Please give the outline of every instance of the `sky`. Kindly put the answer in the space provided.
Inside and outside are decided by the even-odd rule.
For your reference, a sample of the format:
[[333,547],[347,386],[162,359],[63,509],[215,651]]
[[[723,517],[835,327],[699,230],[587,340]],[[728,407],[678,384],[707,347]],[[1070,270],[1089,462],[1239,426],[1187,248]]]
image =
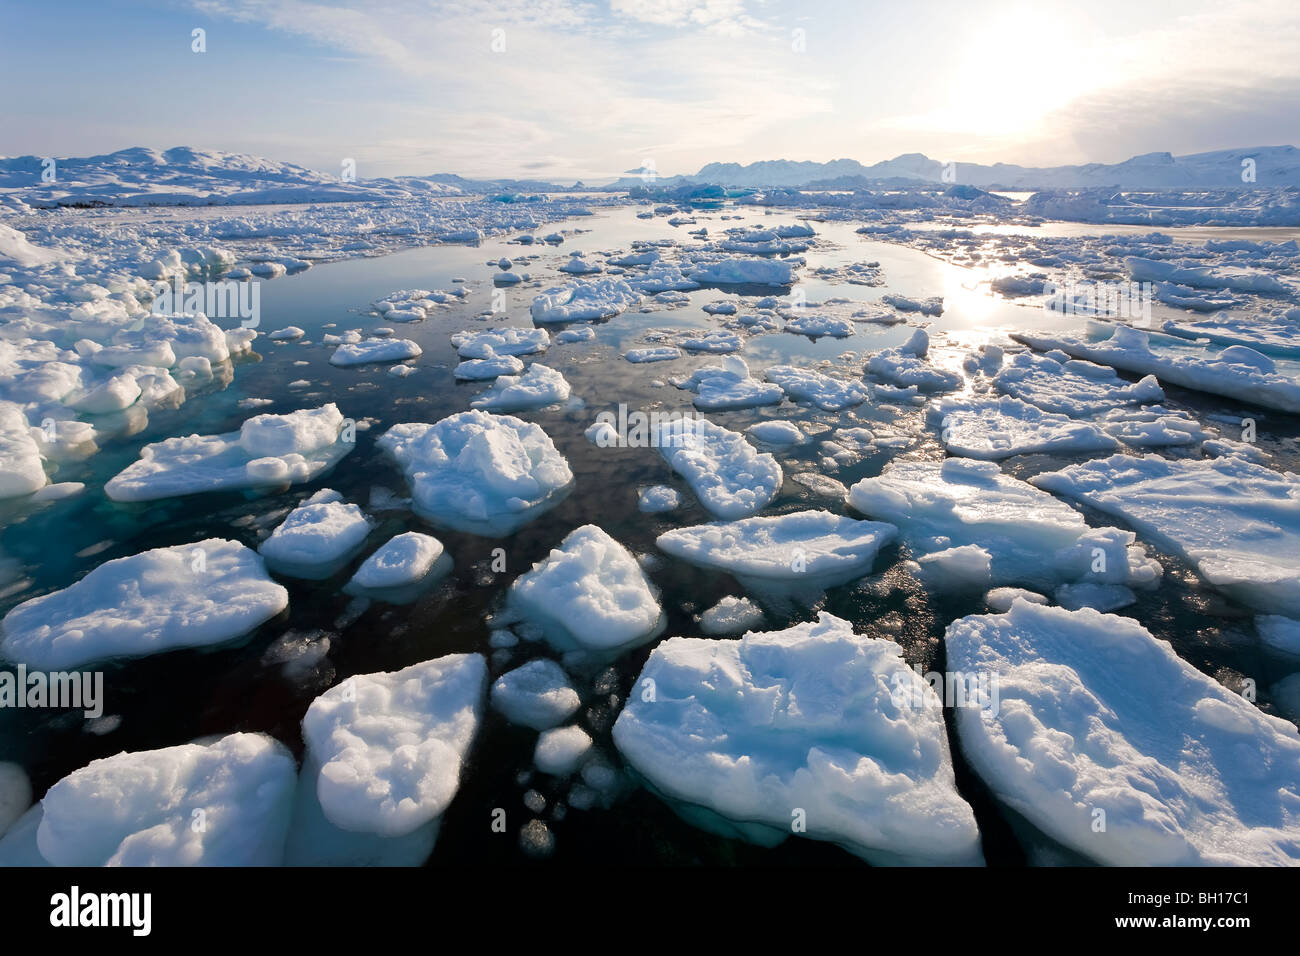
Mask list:
[[[436,173],[599,182],[650,163],[660,175],[694,172],[706,163],[851,158],[868,164],[912,151],[947,161],[1046,165],[1118,161],[1133,155],[1300,143],[1300,3],[1290,0],[1008,2],[1004,0],[599,0],[376,0],[348,3],[325,0],[62,0],[4,0],[0,55],[0,155],[87,156],[134,146],[189,146],[253,153],[337,174],[345,157],[355,160],[358,177]],[[203,52],[195,52],[194,30],[203,30]]]

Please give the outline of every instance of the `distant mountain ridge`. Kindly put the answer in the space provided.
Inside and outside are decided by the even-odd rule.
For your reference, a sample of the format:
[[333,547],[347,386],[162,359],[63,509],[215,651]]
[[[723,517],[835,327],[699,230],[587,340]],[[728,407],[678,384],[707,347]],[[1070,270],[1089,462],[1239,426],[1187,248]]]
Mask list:
[[[1051,167],[1030,167],[1001,163],[989,165],[957,162],[951,166],[920,153],[908,153],[867,166],[853,159],[838,159],[823,163],[807,161],[769,160],[747,164],[709,163],[694,174],[659,180],[668,185],[709,184],[743,188],[805,188],[811,185],[839,183],[841,188],[900,181],[971,185],[985,189],[998,187],[1009,190],[1074,189],[1078,188],[1167,189],[1229,188],[1255,185],[1279,187],[1300,186],[1300,149],[1286,145],[1223,150],[1176,157],[1167,152],[1146,153],[1114,164],[1097,163]],[[624,188],[647,184],[641,176],[620,178],[617,185]],[[1253,161],[1253,181],[1243,180],[1244,159]]]

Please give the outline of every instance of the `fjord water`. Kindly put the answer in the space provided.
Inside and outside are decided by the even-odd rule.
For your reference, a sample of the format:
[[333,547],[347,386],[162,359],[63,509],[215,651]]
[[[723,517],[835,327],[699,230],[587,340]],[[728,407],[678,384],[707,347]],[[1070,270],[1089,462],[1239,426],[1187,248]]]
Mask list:
[[[108,559],[216,536],[258,544],[257,529],[273,527],[294,504],[325,486],[366,508],[376,486],[404,496],[406,481],[373,441],[396,422],[433,421],[465,409],[483,385],[455,382],[451,332],[500,324],[531,325],[527,306],[571,253],[628,249],[635,240],[685,239],[689,229],[788,223],[793,215],[738,207],[698,213],[695,226],[638,219],[630,207],[545,227],[566,234],[563,245],[522,245],[505,236],[474,246],[436,246],[326,265],[263,284],[260,332],[299,325],[310,344],[256,339],[253,356],[236,360],[232,380],[197,393],[176,409],[151,411],[146,426],[84,462],[64,464],[52,480],[87,482],[85,494],[43,506],[5,504],[0,549],[7,571],[1,610],[70,583]],[[383,510],[366,549],[348,568],[324,582],[281,579],[290,591],[290,609],[235,646],[167,654],[105,668],[106,712],[121,722],[88,733],[79,713],[0,710],[2,756],[28,768],[36,794],[97,756],[166,746],[233,730],[267,731],[303,755],[299,722],[313,697],[347,675],[396,669],[458,650],[489,653],[487,620],[512,581],[579,525],[595,522],[637,554],[655,554],[654,538],[666,529],[712,520],[688,492],[677,512],[645,516],[635,506],[640,486],[677,482],[654,448],[596,448],[582,434],[601,410],[687,410],[692,395],[663,382],[714,361],[707,354],[638,367],[620,357],[652,328],[718,328],[700,306],[738,291],[707,288],[692,292],[686,308],[626,313],[596,327],[595,341],[553,346],[535,359],[564,373],[575,396],[567,405],[519,415],[543,427],[574,470],[575,489],[560,505],[505,539],[492,539],[433,529],[456,563],[452,575],[413,604],[357,606],[341,588],[363,557],[395,533],[429,529],[407,511]],[[796,839],[771,852],[709,835],[682,822],[645,790],[633,790],[611,808],[550,815],[565,793],[539,774],[527,779],[534,736],[489,712],[431,861],[436,863],[517,859],[515,838],[490,829],[492,810],[503,807],[515,825],[528,817],[522,794],[531,787],[546,795],[558,862],[854,862],[836,847]],[[231,432],[252,414],[285,412],[332,402],[363,426],[356,450],[324,477],[276,495],[208,494],[141,504],[115,504],[102,495],[103,483],[138,457],[141,446],[167,436]],[[951,335],[935,341],[934,362],[956,369],[965,351],[1015,328],[1066,328],[1080,322],[990,295],[985,274],[855,234],[856,223],[814,223],[818,236],[799,286],[812,304],[836,295],[872,303],[887,291],[915,298],[944,296],[943,316],[913,320]],[[1165,582],[1125,611],[1206,673],[1279,676],[1244,637],[1250,613],[1200,588],[1191,569],[1165,556]],[[955,617],[984,610],[980,599],[932,598],[903,573],[897,545],[877,559],[889,588],[850,584],[831,590],[823,606],[865,633],[890,635],[904,647],[909,662],[927,671],[944,668],[941,634]],[[880,450],[831,474],[844,485],[878,473],[893,456],[943,457],[918,408],[867,406],[839,415],[786,405],[708,415],[736,431],[765,417],[882,427],[907,437],[904,447]],[[741,354],[754,370],[793,359],[827,360],[856,375],[863,353],[898,345],[913,329],[857,322],[854,336],[840,340],[776,333],[749,338]],[[700,633],[693,615],[744,589],[728,575],[667,561],[650,576],[660,589],[670,635]],[[387,365],[334,368],[323,334],[388,325],[424,349],[409,377],[389,376]],[[457,278],[467,279],[472,294],[417,324],[391,324],[367,311],[371,302],[401,288],[451,289]],[[953,747],[960,788],[975,808],[990,863],[1025,862],[1022,844]],[[618,763],[608,730],[650,649],[641,648],[618,659],[610,694],[588,698],[586,720],[607,760]],[[313,672],[292,678],[265,656],[269,645],[287,632],[330,634],[330,655]],[[768,514],[842,505],[788,480]],[[1167,405],[1193,413],[1247,412],[1229,401],[1169,388]],[[815,273],[866,261],[879,261],[883,285],[862,287]],[[1021,478],[1076,460],[1038,455],[1011,459],[1005,469]],[[812,442],[780,456],[787,473],[822,470]],[[496,292],[490,279],[501,256],[534,279]],[[814,616],[811,608],[768,607],[768,629]],[[1295,438],[1296,425],[1252,411],[1276,437]],[[494,675],[539,650],[527,643],[493,666]],[[1297,469],[1293,445],[1276,450],[1279,468]],[[746,288],[744,294],[789,296],[789,290]],[[1070,226],[1095,235],[1115,228]],[[1176,314],[1157,304],[1156,321]]]

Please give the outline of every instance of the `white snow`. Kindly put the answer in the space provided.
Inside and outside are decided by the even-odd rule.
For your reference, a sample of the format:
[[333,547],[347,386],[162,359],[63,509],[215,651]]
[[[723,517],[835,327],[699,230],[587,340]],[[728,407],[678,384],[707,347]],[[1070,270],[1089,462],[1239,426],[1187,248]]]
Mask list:
[[592,747],[592,739],[578,726],[568,726],[544,731],[539,737],[534,754],[534,762],[538,770],[544,773],[556,776],[567,776],[577,769]]
[[207,491],[278,487],[309,481],[324,473],[355,448],[338,407],[332,403],[313,409],[301,410],[283,415],[258,415],[244,422],[239,431],[219,435],[175,437],[144,446],[140,458],[105,484],[105,493],[115,501],[143,501]]
[[558,502],[569,490],[574,480],[569,465],[540,426],[512,417],[471,410],[444,418],[436,424],[408,423],[395,425],[377,440],[379,447],[393,457],[404,471],[411,486],[414,510],[428,521],[461,531],[499,537],[509,534]]
[[693,404],[701,410],[726,410],[755,407],[779,403],[785,394],[779,385],[760,382],[752,377],[747,364],[738,356],[731,355],[720,358],[718,364],[701,367],[687,377],[673,380],[676,387],[696,392]]
[[551,343],[549,334],[545,329],[508,327],[497,329],[459,332],[451,335],[451,343],[462,359],[488,359],[498,356],[516,356],[544,352]]
[[660,513],[677,509],[681,504],[681,495],[677,490],[665,485],[655,485],[640,490],[638,497],[638,510],[644,513]]
[[629,308],[640,304],[643,296],[622,279],[607,278],[583,282],[579,281],[560,288],[547,289],[534,298],[530,310],[534,323],[545,324],[578,321],[591,321],[612,318]]
[[517,375],[524,370],[524,363],[515,356],[504,355],[481,359],[471,359],[460,362],[454,370],[454,375],[456,379],[475,381],[494,379],[503,375]]
[[783,478],[781,469],[772,455],[759,453],[739,434],[707,420],[681,418],[661,424],[656,435],[656,442],[660,452],[671,467],[686,480],[705,508],[720,518],[731,519],[749,516],[767,506],[780,490]]
[[780,386],[792,401],[807,402],[824,411],[840,411],[860,404],[867,399],[867,390],[863,382],[838,379],[813,370],[786,365],[778,365],[767,368],[764,373],[767,380]]
[[1050,355],[1040,355],[1030,352],[1019,352],[1007,358],[1001,369],[993,378],[993,385],[998,391],[1034,405],[1046,411],[1077,418],[1128,406],[1164,401],[1164,394],[1155,376],[1147,375],[1136,383],[1130,383],[1120,378],[1112,368],[1080,360],[1058,361]]
[[395,362],[420,356],[423,352],[418,344],[408,339],[383,338],[366,340],[353,344],[345,344],[338,347],[330,358],[330,364],[337,366],[352,366],[370,363]]
[[1002,473],[994,463],[950,457],[941,463],[895,460],[877,477],[863,479],[851,487],[847,502],[863,514],[898,525],[914,557],[973,544],[990,553],[992,585],[1014,584],[1046,589],[1078,580],[1146,586],[1157,582],[1161,568],[1134,544],[1135,534],[1115,528],[1091,528],[1076,509],[1024,482]]
[[1300,861],[1300,736],[1293,725],[1260,712],[1254,705],[1193,668],[1133,620],[1088,610],[1070,611],[1016,601],[1007,614],[966,617],[949,626],[945,639],[949,671],[996,678],[1000,707],[992,714],[969,707],[955,708],[961,750],[994,795],[1054,839],[1100,863],[1127,866],[1295,864]]
[[958,793],[939,700],[926,682],[907,665],[896,642],[855,635],[850,624],[823,611],[818,620],[774,632],[746,634],[740,641],[674,637],[655,647],[636,684],[654,687],[653,695],[632,694],[614,726],[614,740],[621,754],[690,822],[775,843],[791,832],[796,810],[802,810],[808,838],[833,841],[874,863],[976,864],[982,861],[978,829],[971,809]]
[[426,577],[435,564],[444,554],[443,544],[435,537],[418,532],[404,532],[391,538],[365,560],[349,583],[363,589],[374,590],[405,587],[417,583]]
[[42,799],[43,814],[36,834],[39,851],[48,862],[57,866],[268,866],[282,863],[296,780],[295,761],[285,746],[262,734],[236,733],[218,739],[101,758],[59,780]]
[[328,578],[362,547],[373,526],[356,504],[342,502],[339,494],[329,489],[322,489],[293,510],[258,549],[273,570],[288,575],[310,579]]
[[1234,456],[1208,460],[1169,460],[1152,454],[1141,458],[1119,455],[1035,476],[1031,484],[1084,503],[1123,520],[1149,542],[1192,563],[1208,583],[1257,610],[1300,617],[1300,498],[1300,481],[1291,473],[1279,473]]
[[1009,396],[999,398],[937,399],[928,408],[928,418],[940,428],[941,442],[950,453],[978,459],[995,460],[1017,455],[1038,453],[1061,454],[1117,450],[1117,440],[1096,425],[1046,411]]
[[764,620],[764,613],[760,607],[746,598],[728,595],[699,615],[700,630],[705,634],[712,636],[742,633],[756,628]]
[[666,625],[656,591],[629,550],[595,525],[585,525],[569,533],[555,550],[514,581],[509,590],[508,605],[511,615],[539,626],[549,642],[562,652],[583,651],[611,655],[653,639]]
[[[389,673],[364,674],[348,678],[313,701],[303,720],[303,736],[310,754],[300,786],[314,789],[326,821],[341,830],[387,838],[418,836],[420,830],[436,824],[458,791],[463,764],[482,718],[487,678],[486,660],[479,654],[452,654]],[[305,771],[320,767],[314,778]]]
[[120,657],[137,657],[178,649],[222,643],[244,635],[288,607],[288,591],[267,576],[261,557],[240,543],[214,538],[186,545],[158,548],[104,563],[67,588],[26,601],[9,611],[0,624],[0,648],[6,658],[45,670],[72,669],[87,663]]
[[560,725],[577,711],[581,704],[581,699],[570,683],[562,667],[554,661],[544,658],[537,658],[500,676],[491,687],[491,705],[503,714],[510,723],[541,731]]
[[704,567],[725,570],[741,579],[770,586],[778,582],[805,582],[824,588],[839,585],[869,573],[879,549],[894,540],[898,530],[890,524],[854,519],[817,509],[776,516],[763,516],[675,529],[659,535],[655,544],[668,554]]
[[519,375],[500,375],[491,387],[470,402],[472,408],[507,412],[538,408],[566,401],[571,393],[571,386],[559,371],[535,362]]

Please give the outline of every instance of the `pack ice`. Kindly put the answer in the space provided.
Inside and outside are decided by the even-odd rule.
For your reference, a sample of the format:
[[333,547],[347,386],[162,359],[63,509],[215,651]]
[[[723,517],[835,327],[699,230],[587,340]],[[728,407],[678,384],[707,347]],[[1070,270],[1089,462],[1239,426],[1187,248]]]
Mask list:
[[969,555],[965,548],[985,551],[986,587],[1015,584],[1042,589],[1073,582],[1143,586],[1156,584],[1162,571],[1135,542],[1135,533],[1115,528],[1091,528],[1077,511],[1058,499],[1000,471],[995,463],[950,457],[942,462],[894,461],[878,477],[862,479],[849,490],[848,503],[863,514],[897,525],[915,557],[950,555],[956,562]]
[[782,583],[804,582],[820,588],[834,587],[869,573],[879,549],[889,543],[898,535],[894,525],[851,518],[820,510],[811,510],[776,516],[764,516],[676,529],[663,533],[655,540],[658,547],[670,555],[704,567],[727,571],[760,592]]
[[58,781],[45,795],[36,840],[41,855],[54,866],[278,866],[283,860],[296,779],[295,759],[282,744],[262,734],[236,733],[218,739],[98,759]]
[[611,318],[642,302],[642,295],[623,280],[609,278],[587,281],[578,281],[562,287],[548,289],[535,297],[530,307],[532,318],[538,325],[575,321],[593,321]]
[[1209,584],[1237,598],[1254,610],[1300,617],[1300,481],[1292,473],[1278,473],[1234,455],[1210,460],[1170,460],[1152,454],[1140,458],[1117,455],[1031,478],[1033,485],[1087,504],[1122,519],[1149,542],[1192,563]]
[[750,516],[767,506],[780,490],[783,478],[781,468],[770,454],[759,454],[743,435],[704,419],[681,418],[660,424],[655,437],[660,453],[672,468],[686,480],[704,507],[720,518],[732,519]]
[[340,494],[330,489],[322,489],[293,510],[258,549],[272,568],[278,572],[309,579],[322,579],[330,576],[361,548],[373,527],[357,505],[343,502]]
[[940,702],[928,684],[906,664],[897,643],[853,634],[851,624],[823,611],[817,620],[774,632],[749,632],[740,641],[674,637],[656,646],[635,685],[654,692],[632,693],[612,732],[620,753],[686,820],[711,831],[769,844],[782,841],[802,816],[808,838],[832,841],[875,864],[966,865],[982,863],[979,834],[971,809],[957,792]]
[[352,676],[315,699],[302,720],[306,751],[288,844],[287,861],[290,865],[419,865],[433,849],[441,818],[459,788],[462,768],[481,721],[487,680],[486,660],[479,654],[452,654],[392,672]]
[[23,602],[8,612],[0,624],[0,648],[6,658],[45,670],[73,669],[88,663],[120,657],[139,657],[176,649],[218,644],[244,635],[288,607],[288,591],[267,576],[261,556],[240,543],[215,538],[186,545],[159,548],[104,563],[67,588]]
[[345,419],[333,402],[315,409],[301,410],[282,415],[261,414],[245,421],[239,431],[216,435],[175,437],[144,446],[139,459],[105,484],[105,493],[115,501],[137,502],[208,491],[279,487],[311,480],[327,471],[355,448],[354,436],[345,429]]
[[1073,611],[1016,600],[1006,614],[969,616],[952,623],[945,636],[949,671],[989,675],[996,680],[999,706],[992,712],[957,706],[956,725],[962,752],[996,797],[1053,839],[1102,864],[1129,866],[1210,865],[1294,865],[1300,861],[1300,735],[1292,724],[1270,716],[1189,665],[1135,621],[1086,609]]
[[937,399],[928,406],[927,415],[931,423],[939,426],[942,444],[950,453],[976,459],[995,460],[1017,455],[1039,453],[1064,454],[1098,451],[1111,451],[1118,448],[1118,442],[1096,425],[1049,412],[1009,396],[998,398]]
[[540,627],[548,642],[562,652],[581,651],[599,655],[612,655],[645,642],[661,633],[666,623],[656,592],[639,564],[627,549],[596,525],[585,525],[571,532],[548,556],[514,581],[508,593],[508,612],[514,619],[523,619]]
[[1293,413],[1300,412],[1300,365],[1283,359],[1276,360],[1244,345],[1234,345],[1220,349],[1199,345],[1186,339],[1108,322],[1088,320],[1084,336],[1012,331],[1010,337],[1041,351],[1057,349],[1071,356],[1141,375],[1156,375],[1162,382]]
[[497,537],[509,534],[556,504],[572,488],[573,476],[566,461],[540,426],[513,417],[474,410],[449,416],[435,424],[405,423],[392,426],[378,441],[378,446],[390,455],[403,470],[412,489],[414,510],[428,521],[457,530]]

